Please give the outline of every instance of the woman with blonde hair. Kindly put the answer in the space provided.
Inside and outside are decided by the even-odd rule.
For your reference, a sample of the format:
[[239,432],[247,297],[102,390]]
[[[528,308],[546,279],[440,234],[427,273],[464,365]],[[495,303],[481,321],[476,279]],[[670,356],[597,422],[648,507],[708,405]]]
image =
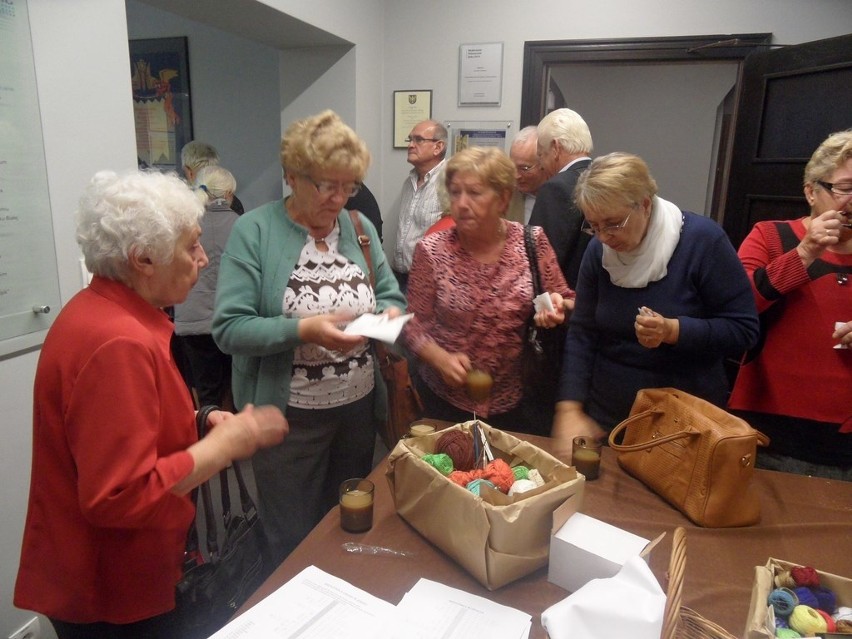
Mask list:
[[[343,332],[346,323],[365,312],[398,315],[406,305],[372,224],[359,213],[365,236],[359,236],[344,203],[359,190],[371,158],[363,141],[331,110],[291,123],[281,142],[281,160],[290,195],[243,215],[234,226],[221,262],[213,329],[215,342],[233,358],[233,389],[236,406],[259,402],[275,404],[287,415],[291,429],[287,444],[269,449],[253,460],[261,512],[269,538],[273,566],[285,558],[337,501],[337,491],[342,480],[371,472],[375,437],[374,417],[385,412],[384,387],[376,387],[376,367],[367,339]],[[360,242],[368,243],[376,284],[371,286],[370,275]]]
[[[554,310],[534,313],[532,273],[525,246],[523,225],[504,219],[515,185],[515,167],[504,151],[491,147],[470,147],[455,154],[447,163],[444,176],[454,227],[428,235],[416,245],[409,282],[409,309],[415,316],[404,328],[405,343],[421,362],[418,379],[426,416],[457,422],[472,418],[474,412],[492,425],[516,431],[546,434],[550,423],[542,423],[535,408],[524,404],[521,359],[526,328],[533,315],[538,326],[550,328],[564,322],[574,294],[567,286],[549,242],[540,228],[531,229],[543,288],[549,293]],[[466,389],[468,373],[474,369],[485,371],[494,380],[490,392],[484,397],[471,396]]]

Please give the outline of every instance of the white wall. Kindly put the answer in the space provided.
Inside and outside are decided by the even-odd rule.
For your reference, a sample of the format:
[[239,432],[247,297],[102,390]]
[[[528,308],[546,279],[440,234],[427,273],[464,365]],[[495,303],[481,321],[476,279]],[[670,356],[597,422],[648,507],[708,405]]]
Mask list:
[[219,151],[221,164],[233,173],[237,181],[237,194],[247,210],[281,197],[281,172],[277,157],[280,139],[279,102],[279,51],[264,45],[151,7],[134,0],[127,0],[128,35],[131,39],[187,36],[190,71],[190,89],[194,138],[212,144]]
[[[519,120],[524,40],[631,37],[774,31],[777,42],[789,44],[852,33],[852,13],[847,0],[718,0],[712,3],[694,0],[671,0],[642,3],[639,13],[633,0],[613,0],[598,4],[573,0],[433,0],[427,3],[408,0],[317,0],[262,0],[270,5],[352,42],[356,46],[328,67],[329,78],[308,85],[304,92],[287,103],[291,109],[319,111],[334,100],[351,109],[351,103],[328,92],[339,81],[349,94],[354,81],[354,124],[374,154],[374,166],[368,178],[389,222],[385,237],[392,237],[396,224],[392,207],[408,168],[403,150],[392,150],[391,94],[394,89],[421,88],[433,89],[435,118],[454,120]],[[80,288],[72,213],[84,184],[96,170],[106,167],[121,169],[135,167],[135,144],[128,64],[127,31],[124,0],[29,0],[62,298],[66,300]],[[32,389],[37,352],[0,360],[0,431],[4,443],[0,450],[0,580],[0,638],[18,628],[31,614],[13,609],[11,601],[28,490]],[[504,41],[503,104],[498,108],[460,108],[456,106],[459,43]],[[221,77],[228,100],[239,102],[238,77]],[[276,124],[281,121],[279,96],[275,94]],[[239,113],[250,116],[253,105],[243,105]]]

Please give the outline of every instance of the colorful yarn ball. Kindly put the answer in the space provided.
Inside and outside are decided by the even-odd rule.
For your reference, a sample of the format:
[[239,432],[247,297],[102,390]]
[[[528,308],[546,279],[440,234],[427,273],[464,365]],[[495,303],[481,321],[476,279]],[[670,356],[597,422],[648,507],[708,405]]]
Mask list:
[[776,628],[775,636],[780,639],[797,639],[803,636],[791,628]]
[[787,588],[779,588],[772,591],[767,598],[767,603],[773,607],[776,617],[788,617],[798,604],[798,598],[794,592]]
[[815,607],[830,614],[835,612],[837,605],[836,596],[834,592],[827,588],[823,587],[813,588],[812,591],[818,602]]
[[789,628],[789,624],[786,617],[776,616],[774,621],[776,630],[780,628]]
[[465,486],[467,490],[474,494],[478,496],[481,494],[481,489],[483,485],[487,485],[492,488],[496,488],[494,484],[490,481],[481,478],[477,478],[472,480]]
[[544,479],[541,474],[537,469],[530,469],[528,475],[528,479],[529,479],[535,482],[537,486],[543,486],[545,483]]
[[793,579],[789,570],[779,572],[775,577],[774,581],[776,588],[787,588],[791,589],[796,587],[797,585]]
[[512,468],[513,473],[516,480],[529,479],[529,469],[524,466],[520,465]]
[[822,616],[826,623],[826,632],[831,633],[836,632],[836,624],[834,620],[831,615],[823,610],[817,609],[816,612]]
[[429,454],[423,455],[421,459],[436,468],[441,473],[446,476],[453,472],[453,461],[448,454],[437,453],[435,454]]
[[808,606],[798,605],[794,609],[789,618],[790,627],[805,636],[813,636],[817,634],[826,632],[827,624],[821,615],[814,609]]
[[474,468],[475,462],[475,457],[473,439],[470,435],[460,430],[451,430],[442,434],[436,441],[435,448],[435,453],[444,453],[452,459],[455,470],[468,471]]
[[537,488],[536,484],[532,480],[526,479],[517,479],[511,486],[508,492],[508,495],[511,496],[518,494],[524,493]]
[[800,586],[794,589],[793,591],[796,595],[800,604],[813,608],[817,608],[819,603],[815,595],[810,588]]
[[797,586],[812,587],[817,587],[820,585],[818,572],[814,568],[797,566],[791,569],[790,574]]
[[460,471],[454,471],[449,475],[449,479],[455,483],[465,487],[475,479],[486,479],[490,481],[495,485],[497,489],[504,493],[508,492],[515,480],[512,470],[504,460],[500,459],[496,459],[491,462],[483,469],[475,469],[468,472]]

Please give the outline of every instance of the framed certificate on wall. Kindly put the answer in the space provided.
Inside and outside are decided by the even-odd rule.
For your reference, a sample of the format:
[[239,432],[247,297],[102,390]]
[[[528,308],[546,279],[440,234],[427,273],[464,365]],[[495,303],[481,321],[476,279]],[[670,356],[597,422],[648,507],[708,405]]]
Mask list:
[[405,139],[415,125],[422,121],[431,119],[432,107],[432,90],[400,90],[393,92],[393,148],[407,148]]

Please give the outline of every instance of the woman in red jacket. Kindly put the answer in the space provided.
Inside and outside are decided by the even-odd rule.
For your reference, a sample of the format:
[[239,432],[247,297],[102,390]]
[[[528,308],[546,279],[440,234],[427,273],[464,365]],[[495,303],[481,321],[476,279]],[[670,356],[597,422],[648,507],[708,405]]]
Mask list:
[[231,462],[252,455],[256,449],[281,442],[288,425],[277,407],[249,407],[236,416],[216,410],[209,417],[210,434],[198,442],[192,401],[170,354],[172,325],[163,308],[183,301],[208,260],[199,241],[202,204],[177,177],[148,172],[120,176],[103,171],[92,179],[78,209],[77,238],[94,279],[67,303],[50,329],[41,350],[34,387],[33,459],[29,503],[14,605],[46,614],[60,638],[171,638],[174,633],[169,613],[175,607],[174,590],[180,575],[187,530],[195,515],[188,492]]

